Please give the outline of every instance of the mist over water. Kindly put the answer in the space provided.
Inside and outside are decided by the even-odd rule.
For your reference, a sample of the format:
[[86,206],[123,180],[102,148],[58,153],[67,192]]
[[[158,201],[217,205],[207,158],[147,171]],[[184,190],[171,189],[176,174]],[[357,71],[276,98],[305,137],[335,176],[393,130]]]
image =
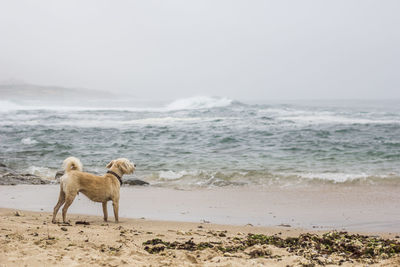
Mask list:
[[309,185],[325,183],[350,184],[399,184],[400,175],[400,105],[394,101],[361,102],[357,101],[313,101],[290,104],[253,104],[243,103],[226,98],[206,97],[193,97],[165,103],[134,103],[130,100],[106,101],[107,105],[99,102],[89,105],[84,102],[62,107],[51,103],[20,103],[0,101],[0,162],[17,169],[52,178],[67,156],[79,157],[84,165],[84,170],[101,174],[106,171],[105,165],[111,160],[120,157],[128,158],[137,164],[137,172],[132,176],[147,181],[154,185],[186,188],[235,185]]

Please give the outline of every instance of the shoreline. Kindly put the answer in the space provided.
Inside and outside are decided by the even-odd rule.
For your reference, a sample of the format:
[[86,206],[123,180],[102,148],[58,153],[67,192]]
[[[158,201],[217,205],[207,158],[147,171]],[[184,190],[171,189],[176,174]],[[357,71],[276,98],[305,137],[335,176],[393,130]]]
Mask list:
[[[217,224],[246,225],[273,227],[284,225],[288,228],[301,228],[311,230],[343,230],[370,233],[400,233],[400,188],[393,187],[359,186],[351,187],[345,186],[296,187],[284,188],[280,187],[260,188],[237,187],[194,190],[180,190],[156,187],[129,187],[123,186],[121,190],[120,209],[120,216],[127,218],[142,218],[165,221],[196,222],[206,221]],[[52,212],[59,193],[59,185],[17,185],[15,186],[0,186],[0,207],[35,211]],[[102,209],[100,204],[89,201],[83,194],[79,194],[70,208],[68,213],[102,216]],[[108,208],[112,221],[112,209],[110,201]]]
[[[121,266],[246,266],[315,266],[310,264],[339,264],[343,266],[364,266],[368,264],[372,266],[391,266],[400,264],[400,254],[388,255],[384,254],[373,257],[365,257],[341,256],[340,252],[329,255],[311,250],[304,252],[295,248],[276,245],[247,244],[246,248],[238,247],[234,244],[245,244],[243,240],[248,240],[251,235],[254,242],[258,242],[260,237],[270,237],[278,241],[290,238],[321,237],[328,231],[312,231],[296,228],[223,225],[208,223],[161,221],[142,219],[121,218],[120,223],[109,222],[104,223],[101,216],[69,214],[70,225],[50,223],[52,214],[47,212],[17,211],[13,209],[0,208],[0,248],[0,262],[6,266],[19,266],[27,264],[31,266],[86,265]],[[399,239],[388,233],[380,235],[390,242],[398,243]],[[351,244],[358,242],[359,235],[353,235],[348,239]],[[76,221],[85,221],[88,225],[75,224]],[[381,239],[377,237],[369,237],[376,241]]]

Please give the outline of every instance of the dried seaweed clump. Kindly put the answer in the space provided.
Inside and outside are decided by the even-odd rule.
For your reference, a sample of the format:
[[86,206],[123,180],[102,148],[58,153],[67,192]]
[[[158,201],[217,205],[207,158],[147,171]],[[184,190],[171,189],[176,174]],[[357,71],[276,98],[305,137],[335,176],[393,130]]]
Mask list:
[[321,236],[314,234],[302,234],[298,237],[289,237],[285,239],[275,236],[270,236],[255,234],[249,234],[246,240],[242,241],[245,246],[252,246],[256,244],[265,244],[288,249],[286,250],[311,260],[315,260],[322,264],[327,262],[319,262],[321,258],[326,258],[330,256],[335,256],[342,258],[341,262],[355,260],[370,260],[385,259],[400,254],[400,243],[394,240],[380,238],[378,237],[355,234],[349,234],[346,232],[338,232],[334,231],[326,233]]
[[[340,264],[346,261],[351,262],[356,261],[360,261],[372,263],[382,259],[386,259],[400,254],[400,244],[397,240],[384,239],[379,237],[354,234],[343,232],[332,231],[322,235],[310,234],[302,234],[297,237],[292,237],[282,238],[275,235],[271,236],[259,234],[248,234],[245,238],[237,237],[230,239],[229,243],[225,244],[221,242],[202,242],[197,244],[191,239],[183,243],[177,242],[166,242],[160,239],[154,239],[144,242],[145,247],[144,249],[150,253],[158,253],[166,249],[176,249],[192,251],[201,250],[208,248],[214,249],[218,251],[231,253],[242,252],[257,245],[270,245],[281,248],[285,248],[289,252],[308,259],[311,263],[324,264]],[[247,253],[252,257],[271,257],[271,255],[256,253]]]
[[183,243],[177,241],[171,242],[167,242],[162,240],[158,238],[150,240],[149,240],[143,243],[144,246],[145,244],[145,250],[152,254],[160,252],[166,249],[173,249],[186,250],[191,251],[202,250],[206,248],[213,248],[214,246],[209,242],[201,242],[197,244],[191,239]]

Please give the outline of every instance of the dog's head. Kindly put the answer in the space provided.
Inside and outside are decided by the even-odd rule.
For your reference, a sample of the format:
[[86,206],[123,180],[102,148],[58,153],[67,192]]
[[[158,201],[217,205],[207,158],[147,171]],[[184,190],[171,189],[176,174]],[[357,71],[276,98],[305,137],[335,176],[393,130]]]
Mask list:
[[113,168],[111,167],[116,167],[124,174],[131,174],[135,171],[136,165],[130,162],[128,159],[124,158],[118,158],[120,159],[113,160],[109,163],[108,163],[106,167],[109,169]]

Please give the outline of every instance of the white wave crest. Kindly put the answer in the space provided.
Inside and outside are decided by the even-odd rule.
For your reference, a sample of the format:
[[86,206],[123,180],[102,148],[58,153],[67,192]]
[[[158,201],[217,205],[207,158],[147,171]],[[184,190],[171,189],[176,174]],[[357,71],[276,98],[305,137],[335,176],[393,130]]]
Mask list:
[[199,118],[185,118],[167,117],[164,117],[160,118],[148,118],[135,120],[125,121],[121,122],[121,124],[126,125],[139,124],[150,125],[155,124],[153,125],[164,124],[170,124],[182,122],[182,123],[208,120],[211,118],[203,118],[205,119]]
[[200,96],[196,97],[192,97],[188,98],[180,99],[174,101],[168,105],[167,105],[166,109],[170,111],[174,110],[195,109],[213,108],[218,107],[223,107],[228,106],[232,104],[233,100],[226,98],[209,97],[203,96]]
[[61,105],[56,105],[53,103],[30,103],[18,104],[11,101],[0,100],[0,112],[6,112],[20,110],[44,110],[67,111],[90,111],[105,110],[122,111],[145,112],[160,112],[180,110],[200,109],[222,107],[228,106],[232,104],[233,100],[226,98],[199,96],[195,97],[185,98],[176,100],[167,105],[162,107],[158,106],[148,107],[140,107],[133,103],[125,102],[121,105],[119,102],[113,103],[106,103],[107,105],[100,102],[86,106],[84,105],[80,106],[75,103],[72,105],[65,104]]
[[364,173],[302,173],[300,174],[291,174],[301,178],[310,179],[316,179],[328,181],[332,181],[336,183],[342,183],[352,181],[358,179],[365,179],[372,175]]
[[39,176],[40,177],[49,179],[53,179],[53,178],[55,175],[56,171],[46,167],[31,166],[26,169],[26,171],[27,173]]
[[194,170],[189,170],[175,171],[169,170],[167,171],[160,171],[157,176],[157,179],[165,181],[170,181],[179,180],[184,177],[187,176],[197,177],[199,174],[199,172]]
[[32,139],[29,137],[27,138],[23,138],[21,141],[22,144],[29,145],[36,144],[37,142],[36,140]]
[[293,121],[301,123],[314,124],[327,124],[331,123],[340,124],[396,124],[400,123],[400,120],[375,119],[363,118],[353,118],[340,116],[330,115],[312,115],[308,116],[294,116],[280,117],[279,120],[286,120]]
[[374,112],[364,114],[364,116],[354,116],[354,114],[338,113],[330,111],[324,111],[306,110],[290,108],[267,108],[257,111],[261,115],[268,115],[274,117],[278,120],[285,121],[290,121],[301,124],[399,124],[400,120],[396,117],[387,117],[386,114],[382,114]]

